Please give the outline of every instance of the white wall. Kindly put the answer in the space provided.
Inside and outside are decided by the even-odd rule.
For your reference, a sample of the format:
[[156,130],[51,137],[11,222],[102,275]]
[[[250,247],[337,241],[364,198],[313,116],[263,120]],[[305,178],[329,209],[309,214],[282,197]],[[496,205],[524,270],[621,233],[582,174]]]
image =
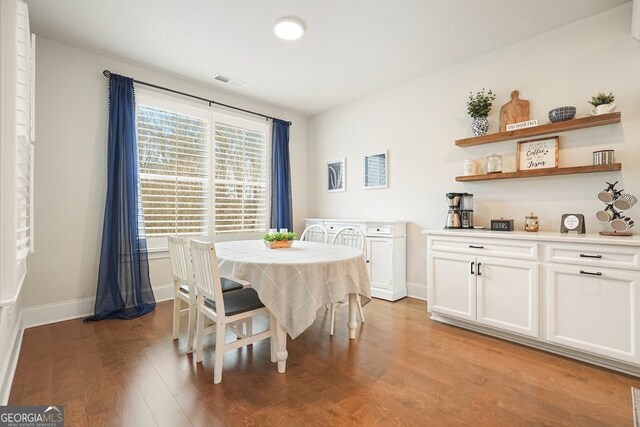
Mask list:
[[[301,219],[307,215],[307,119],[286,109],[266,105],[169,75],[39,37],[36,62],[36,100],[35,215],[36,251],[29,259],[27,280],[23,292],[24,307],[33,307],[25,312],[25,325],[41,323],[62,310],[70,317],[84,314],[87,308],[92,309],[95,295],[105,199],[108,107],[107,80],[101,73],[105,69],[138,79],[292,121],[290,143],[295,224],[298,231],[303,225]],[[154,288],[171,283],[170,267],[167,258],[150,261],[152,283]],[[32,308],[51,304],[55,306]]]
[[[630,38],[631,3],[601,14],[396,87],[314,117],[309,124],[309,212],[313,217],[391,219],[408,220],[408,282],[425,284],[426,242],[420,230],[443,227],[446,215],[445,192],[469,192],[475,195],[476,224],[488,225],[491,218],[513,218],[517,228],[523,227],[524,217],[531,211],[539,214],[542,230],[558,230],[561,213],[583,213],[587,219],[587,232],[596,232],[602,230],[593,215],[602,205],[595,197],[606,181],[622,181],[619,187],[640,196],[640,43]],[[470,129],[471,119],[466,113],[466,103],[469,91],[492,88],[498,95],[490,115],[491,133],[497,132],[499,107],[508,102],[512,89],[519,89],[521,98],[531,100],[531,117],[545,124],[549,109],[565,105],[576,105],[578,117],[587,115],[591,107],[587,102],[597,91],[614,92],[618,108],[622,113],[622,123],[560,134],[560,166],[586,165],[592,163],[592,150],[614,148],[617,160],[623,163],[623,173],[607,173],[470,183],[455,183],[455,176],[462,175],[463,161],[468,157],[483,161],[486,156],[494,152],[505,155],[505,170],[515,170],[516,140],[461,149],[453,145],[456,139],[472,136]],[[362,191],[362,154],[370,151],[389,149],[389,189]],[[347,157],[347,191],[343,193],[326,193],[326,161]],[[640,208],[628,212],[640,221]]]

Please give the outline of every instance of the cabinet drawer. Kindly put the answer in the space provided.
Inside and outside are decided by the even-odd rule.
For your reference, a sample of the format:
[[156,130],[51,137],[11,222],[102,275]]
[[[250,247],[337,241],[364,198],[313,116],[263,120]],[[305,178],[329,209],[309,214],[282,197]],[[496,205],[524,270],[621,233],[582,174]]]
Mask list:
[[580,245],[560,243],[546,243],[544,253],[545,261],[556,263],[602,267],[618,268],[634,270],[640,270],[640,248],[633,247],[606,245]]
[[391,235],[393,230],[391,225],[387,224],[367,224],[364,231],[366,235]]
[[428,237],[428,250],[470,254],[486,256],[492,256],[515,259],[534,260],[538,260],[538,243],[529,241],[517,240],[487,239],[476,239],[464,237],[434,236]]

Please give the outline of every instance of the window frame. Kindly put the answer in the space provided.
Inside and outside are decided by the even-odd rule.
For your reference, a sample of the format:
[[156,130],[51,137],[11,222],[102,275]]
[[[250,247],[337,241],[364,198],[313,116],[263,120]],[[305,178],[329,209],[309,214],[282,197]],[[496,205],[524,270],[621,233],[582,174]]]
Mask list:
[[[206,236],[192,236],[214,242],[222,241],[243,240],[260,238],[265,231],[269,228],[271,196],[271,127],[267,120],[248,118],[232,112],[211,108],[187,99],[160,93],[153,90],[136,88],[136,137],[138,133],[137,106],[140,104],[155,108],[163,109],[181,114],[189,115],[208,122],[209,129],[207,137],[209,146],[209,175],[208,179],[209,195],[208,232]],[[265,184],[266,188],[265,213],[265,229],[257,232],[235,232],[215,234],[215,125],[216,121],[253,130],[263,132],[265,136]],[[168,258],[168,246],[166,237],[152,237],[146,237],[149,259]]]

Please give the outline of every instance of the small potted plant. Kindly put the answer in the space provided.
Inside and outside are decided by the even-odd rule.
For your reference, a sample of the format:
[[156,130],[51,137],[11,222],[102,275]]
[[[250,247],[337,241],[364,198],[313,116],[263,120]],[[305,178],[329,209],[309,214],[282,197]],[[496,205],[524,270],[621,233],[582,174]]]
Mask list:
[[597,115],[609,113],[613,112],[616,106],[614,103],[615,97],[612,93],[606,94],[600,91],[596,96],[592,96],[592,100],[587,102],[595,107],[595,108],[591,110],[591,115]]
[[472,131],[475,137],[484,135],[488,132],[489,126],[487,117],[491,109],[493,100],[495,100],[495,94],[493,94],[492,90],[486,91],[483,87],[482,91],[477,92],[475,95],[470,91],[469,99],[467,103],[467,113],[474,119],[472,123]]
[[296,237],[296,234],[292,232],[279,232],[275,233],[268,233],[263,235],[263,239],[267,247],[272,249],[287,248],[291,247],[293,241]]

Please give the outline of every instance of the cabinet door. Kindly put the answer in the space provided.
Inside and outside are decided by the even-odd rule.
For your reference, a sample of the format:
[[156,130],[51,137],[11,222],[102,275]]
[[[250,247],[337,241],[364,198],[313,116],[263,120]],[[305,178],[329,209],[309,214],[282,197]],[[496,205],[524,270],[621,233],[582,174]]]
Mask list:
[[376,238],[368,237],[366,241],[367,264],[372,288],[380,288],[385,290],[392,291],[393,287],[392,279],[393,275],[392,267],[393,265],[393,254],[392,239]]
[[536,262],[499,258],[478,257],[476,269],[477,281],[477,321],[482,324],[512,332],[534,337],[539,337],[539,301],[538,266]]
[[472,262],[475,268],[475,257],[471,256],[433,251],[429,253],[427,265],[428,305],[430,311],[467,320],[476,321],[476,276],[471,273]]
[[638,337],[640,330],[638,320],[640,273],[636,272],[591,267],[547,264],[546,270],[547,318],[547,340],[570,347],[639,364]]

